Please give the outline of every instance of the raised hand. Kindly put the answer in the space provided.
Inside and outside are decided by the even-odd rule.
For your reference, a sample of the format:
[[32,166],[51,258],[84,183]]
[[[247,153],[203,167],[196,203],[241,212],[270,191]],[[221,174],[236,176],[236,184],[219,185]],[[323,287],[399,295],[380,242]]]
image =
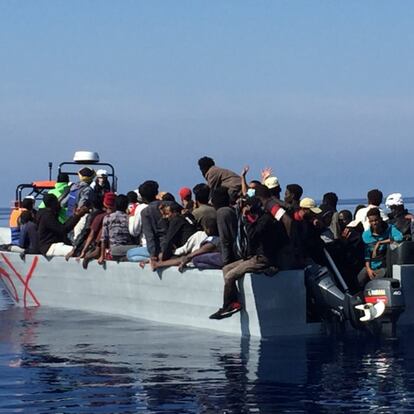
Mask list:
[[247,165],[246,164],[243,168],[243,169],[240,175],[243,177],[245,177],[247,174],[249,170],[249,166]]
[[261,175],[262,181],[263,183],[270,175],[271,177],[272,172],[272,168],[268,167],[266,167],[261,171]]

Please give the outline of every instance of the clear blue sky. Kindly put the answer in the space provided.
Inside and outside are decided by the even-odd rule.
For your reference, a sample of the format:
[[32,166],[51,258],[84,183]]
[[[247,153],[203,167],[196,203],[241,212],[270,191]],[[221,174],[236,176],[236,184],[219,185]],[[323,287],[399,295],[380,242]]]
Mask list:
[[175,191],[182,185],[191,186],[202,181],[196,160],[205,154],[213,157],[218,165],[240,171],[244,164],[252,166],[249,178],[256,179],[262,166],[271,166],[283,185],[294,182],[302,184],[306,195],[318,198],[326,191],[336,191],[340,197],[363,197],[370,188],[379,187],[386,193],[397,191],[414,196],[412,181],[414,114],[414,1],[242,1],[155,1],[85,1],[14,1],[0,0],[0,126],[1,148],[0,179],[0,205],[9,206],[17,183],[47,177],[47,162],[69,160],[77,148],[99,151],[101,158],[116,165],[122,192],[132,189],[146,179],[157,179],[163,190]]

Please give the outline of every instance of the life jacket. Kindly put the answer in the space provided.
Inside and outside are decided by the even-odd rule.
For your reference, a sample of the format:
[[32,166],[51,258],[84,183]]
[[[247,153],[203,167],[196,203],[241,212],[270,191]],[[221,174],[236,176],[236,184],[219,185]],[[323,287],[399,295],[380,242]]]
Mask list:
[[25,208],[14,208],[11,212],[9,219],[9,225],[11,232],[11,243],[14,244],[18,245],[19,244],[20,234],[20,220],[19,220],[22,213],[22,212],[26,210]]

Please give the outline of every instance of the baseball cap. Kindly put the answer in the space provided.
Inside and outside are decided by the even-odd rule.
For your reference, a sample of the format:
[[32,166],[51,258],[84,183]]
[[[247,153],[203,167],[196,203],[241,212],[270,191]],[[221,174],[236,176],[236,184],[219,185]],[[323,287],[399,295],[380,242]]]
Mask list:
[[264,184],[267,188],[272,189],[278,187],[280,187],[280,185],[277,177],[273,176],[269,176],[264,182]]
[[399,206],[404,204],[403,200],[402,195],[401,193],[391,193],[386,199],[386,200],[385,204],[387,208],[390,208],[392,206]]
[[318,214],[322,212],[322,210],[316,206],[316,202],[312,199],[308,197],[304,197],[300,202],[300,207],[303,208],[311,210],[313,213]]

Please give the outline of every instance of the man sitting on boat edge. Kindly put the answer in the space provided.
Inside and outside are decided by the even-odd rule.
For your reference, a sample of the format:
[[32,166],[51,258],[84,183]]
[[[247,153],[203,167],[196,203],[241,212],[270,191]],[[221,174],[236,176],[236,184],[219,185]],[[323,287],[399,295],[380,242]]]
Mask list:
[[246,200],[242,208],[242,219],[245,226],[245,233],[247,240],[239,243],[241,259],[224,266],[223,270],[224,282],[223,303],[222,307],[216,312],[210,315],[210,319],[221,319],[229,317],[243,308],[238,298],[239,293],[236,285],[236,281],[243,277],[246,273],[263,273],[272,268],[273,274],[278,270],[274,267],[277,262],[277,246],[280,246],[280,235],[276,226],[278,224],[270,213],[263,210],[259,199],[254,197]]

